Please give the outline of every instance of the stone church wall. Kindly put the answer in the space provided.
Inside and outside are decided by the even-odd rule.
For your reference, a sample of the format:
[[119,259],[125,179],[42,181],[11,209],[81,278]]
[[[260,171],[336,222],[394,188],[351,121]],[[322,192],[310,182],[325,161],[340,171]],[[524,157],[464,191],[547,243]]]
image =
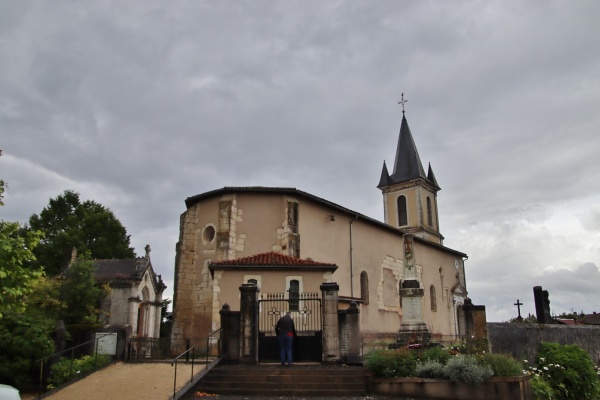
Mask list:
[[540,342],[553,342],[565,345],[577,345],[589,353],[594,363],[600,364],[600,326],[574,326],[543,324],[487,323],[488,333],[492,351],[496,353],[504,353],[511,354],[518,359],[535,360]]

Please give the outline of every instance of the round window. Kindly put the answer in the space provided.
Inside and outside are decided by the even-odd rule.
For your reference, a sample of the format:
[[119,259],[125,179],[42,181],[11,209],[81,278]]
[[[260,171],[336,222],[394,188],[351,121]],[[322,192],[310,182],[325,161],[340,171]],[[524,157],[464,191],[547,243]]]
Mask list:
[[215,228],[211,225],[209,225],[204,228],[202,237],[204,244],[206,244],[210,243],[214,240],[215,236]]

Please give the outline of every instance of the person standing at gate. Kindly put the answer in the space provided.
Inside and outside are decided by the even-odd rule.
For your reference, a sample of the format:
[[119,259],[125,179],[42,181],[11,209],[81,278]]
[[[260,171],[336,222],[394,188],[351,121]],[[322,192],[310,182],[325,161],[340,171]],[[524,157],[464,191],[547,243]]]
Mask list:
[[289,311],[279,319],[275,327],[275,332],[278,337],[280,352],[281,365],[283,366],[287,363],[288,366],[292,366],[292,351],[293,339],[296,333],[294,322]]

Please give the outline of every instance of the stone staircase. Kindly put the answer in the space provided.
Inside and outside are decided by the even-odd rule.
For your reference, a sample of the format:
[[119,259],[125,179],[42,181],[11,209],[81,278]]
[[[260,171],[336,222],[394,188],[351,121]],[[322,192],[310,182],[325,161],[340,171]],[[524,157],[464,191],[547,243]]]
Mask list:
[[196,393],[200,392],[208,394],[238,396],[316,396],[343,397],[362,396],[366,395],[366,383],[364,369],[359,366],[308,364],[298,363],[291,367],[283,367],[278,364],[242,365],[229,365],[217,366],[212,369],[190,388],[181,399],[197,399]]

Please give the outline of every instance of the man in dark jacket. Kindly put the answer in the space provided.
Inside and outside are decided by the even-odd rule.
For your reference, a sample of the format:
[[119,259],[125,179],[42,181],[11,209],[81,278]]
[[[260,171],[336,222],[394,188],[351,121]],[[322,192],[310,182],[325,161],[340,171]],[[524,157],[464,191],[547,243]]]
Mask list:
[[292,350],[293,338],[296,333],[294,322],[292,318],[290,312],[286,312],[286,314],[279,319],[275,327],[275,331],[279,341],[281,365],[284,366],[286,363],[286,355],[287,359],[288,366],[292,366]]

